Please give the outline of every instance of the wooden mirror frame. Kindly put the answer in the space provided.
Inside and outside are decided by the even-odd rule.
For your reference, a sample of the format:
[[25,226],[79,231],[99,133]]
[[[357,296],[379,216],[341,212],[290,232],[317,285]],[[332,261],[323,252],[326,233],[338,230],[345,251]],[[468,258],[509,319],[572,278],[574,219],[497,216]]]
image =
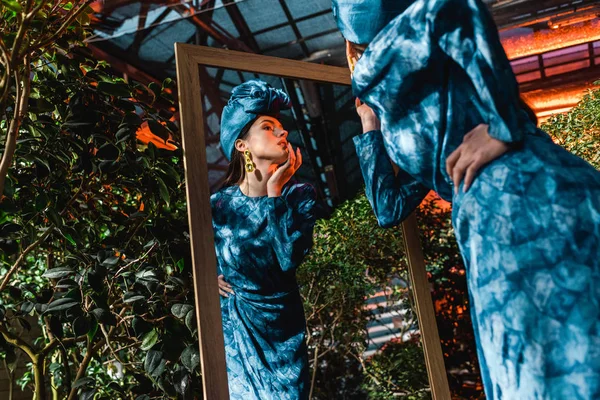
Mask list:
[[[206,400],[224,400],[229,398],[228,385],[217,277],[208,176],[199,66],[216,67],[289,78],[344,85],[351,85],[351,79],[347,68],[337,67],[235,51],[180,43],[175,43],[178,94],[187,194],[187,204],[191,249],[196,314],[204,395]],[[415,215],[413,213],[401,224],[408,260],[408,266],[428,375],[433,399],[438,400],[451,400],[435,317]]]

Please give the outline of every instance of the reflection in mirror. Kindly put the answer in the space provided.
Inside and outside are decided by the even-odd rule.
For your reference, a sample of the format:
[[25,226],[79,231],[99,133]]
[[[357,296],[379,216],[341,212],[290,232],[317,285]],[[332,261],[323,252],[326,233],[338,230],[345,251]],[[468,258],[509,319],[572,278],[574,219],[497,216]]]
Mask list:
[[[400,230],[385,230],[380,228],[362,191],[364,185],[352,138],[362,133],[350,87],[296,80],[224,69],[200,67],[204,111],[211,203],[218,269],[218,278],[230,395],[232,399],[287,399],[364,398],[397,393],[428,399],[428,380],[419,340],[419,333],[409,290],[407,267]],[[386,376],[406,377],[385,383]]]

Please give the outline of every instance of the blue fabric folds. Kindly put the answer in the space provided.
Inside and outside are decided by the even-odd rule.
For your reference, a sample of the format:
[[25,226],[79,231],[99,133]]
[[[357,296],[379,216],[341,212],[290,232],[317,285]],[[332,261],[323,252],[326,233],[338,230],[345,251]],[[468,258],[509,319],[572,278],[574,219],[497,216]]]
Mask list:
[[357,44],[369,44],[381,30],[393,19],[404,11],[415,0],[370,0],[366,1],[354,0],[333,0],[332,9],[334,17],[341,32],[344,37],[351,42]]
[[231,161],[235,143],[244,127],[253,121],[260,115],[271,115],[277,118],[280,111],[291,108],[291,103],[288,95],[281,90],[271,87],[268,83],[258,80],[250,80],[235,87],[227,104],[224,108],[221,118],[220,144],[224,154]]
[[249,197],[244,195],[236,185],[222,189],[211,197],[218,270],[232,286],[236,294],[221,299],[221,306],[230,396],[231,400],[296,400],[308,398],[309,383],[304,311],[296,280],[296,270],[312,246],[316,193],[309,184],[289,184],[284,187],[281,197]]
[[[435,190],[444,198],[453,202],[453,225],[465,264],[480,366],[487,398],[509,400],[600,399],[600,173],[589,164],[556,145],[547,134],[536,128],[519,105],[518,86],[499,40],[496,28],[484,4],[478,0],[417,0],[379,33],[356,65],[353,80],[354,93],[372,107],[381,119],[382,131],[362,135],[355,140],[369,199],[381,224],[388,226],[400,223],[421,201],[426,188]],[[511,144],[510,151],[482,168],[468,192],[453,195],[452,183],[445,170],[445,160],[462,142],[464,135],[480,123],[489,123],[491,136]],[[391,172],[390,159],[399,166],[401,172],[395,178]]]

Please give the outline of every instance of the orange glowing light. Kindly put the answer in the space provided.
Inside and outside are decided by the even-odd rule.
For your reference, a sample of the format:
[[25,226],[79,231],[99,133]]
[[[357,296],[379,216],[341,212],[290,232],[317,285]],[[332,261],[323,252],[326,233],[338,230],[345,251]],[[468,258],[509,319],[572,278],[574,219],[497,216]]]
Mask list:
[[148,122],[144,122],[136,132],[136,138],[143,143],[147,144],[151,142],[158,148],[164,149],[172,151],[176,150],[178,147],[168,141],[170,140],[165,141],[161,138],[152,133],[147,123]]
[[524,99],[536,113],[536,114],[541,123],[554,114],[567,112],[581,101],[587,90],[595,86],[590,82],[585,82],[567,87],[550,88],[524,93],[522,95]]
[[519,58],[531,55],[539,54],[579,44],[600,40],[600,19],[591,20],[574,25],[560,26],[554,23],[551,28],[518,35],[513,37],[503,37],[501,41],[509,59]]

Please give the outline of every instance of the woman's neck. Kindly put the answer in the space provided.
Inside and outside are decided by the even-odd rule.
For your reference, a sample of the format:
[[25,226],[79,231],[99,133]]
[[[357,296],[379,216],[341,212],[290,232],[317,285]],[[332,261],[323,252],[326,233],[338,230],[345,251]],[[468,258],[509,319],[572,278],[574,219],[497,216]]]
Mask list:
[[262,162],[258,161],[255,164],[255,170],[250,173],[246,172],[245,177],[240,184],[240,189],[246,196],[253,197],[259,197],[268,195],[267,188],[267,184],[269,179],[277,169],[277,165],[267,161]]

